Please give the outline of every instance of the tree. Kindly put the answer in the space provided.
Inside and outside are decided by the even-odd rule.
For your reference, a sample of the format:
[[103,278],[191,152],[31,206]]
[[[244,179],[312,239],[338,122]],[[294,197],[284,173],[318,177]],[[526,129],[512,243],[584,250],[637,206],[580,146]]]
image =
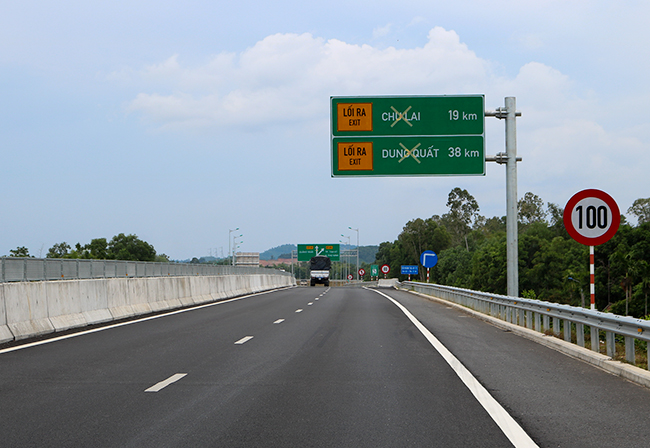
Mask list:
[[11,257],[30,257],[29,252],[29,251],[26,247],[22,246],[23,247],[17,247],[16,249],[10,250]]
[[650,221],[650,198],[646,198],[644,199],[640,198],[640,199],[635,200],[632,206],[628,208],[627,213],[630,213],[637,217],[637,226]]
[[547,214],[543,207],[543,202],[540,197],[530,192],[527,192],[522,199],[519,200],[517,204],[518,208],[518,212],[519,222],[525,225],[537,222],[545,222]]
[[70,248],[72,247],[65,242],[61,242],[63,243],[58,243],[53,245],[48,251],[46,258],[63,258],[69,255]]
[[121,234],[114,236],[108,245],[107,252],[107,258],[120,260],[143,261],[155,261],[156,252],[152,245],[139,239],[136,235],[124,235],[122,232]]
[[[407,223],[398,237],[398,241],[403,249],[402,256],[400,260],[400,264],[407,264],[411,265],[418,264],[420,256],[425,250],[432,250],[437,253],[449,247],[451,243],[451,237],[446,228],[440,225],[432,218],[424,220],[418,218]],[[421,279],[424,280],[424,270],[420,274]]]
[[554,232],[556,236],[561,236],[564,238],[570,238],[564,226],[564,209],[554,203],[549,202],[547,205],[547,212],[550,217],[549,221],[550,227]]
[[84,254],[88,254],[88,258],[95,259],[104,259],[108,258],[108,246],[106,238],[95,238],[97,239],[92,239],[90,243],[84,246]]
[[467,252],[469,248],[467,237],[472,225],[475,221],[481,219],[478,213],[480,209],[478,204],[474,197],[466,190],[456,187],[449,193],[448,198],[447,205],[450,209],[449,213],[445,214],[441,219],[451,234],[456,244],[464,240]]
[[155,260],[157,262],[169,263],[170,261],[170,260],[169,256],[163,253],[164,254],[160,254],[156,255]]

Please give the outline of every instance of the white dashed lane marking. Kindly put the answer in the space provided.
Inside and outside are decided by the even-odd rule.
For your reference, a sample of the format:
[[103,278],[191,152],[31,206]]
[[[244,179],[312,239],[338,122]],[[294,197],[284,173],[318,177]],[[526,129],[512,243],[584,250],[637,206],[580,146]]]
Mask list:
[[235,342],[236,345],[241,345],[247,342],[252,339],[253,339],[253,336],[247,336]]
[[157,392],[171,384],[181,379],[187,375],[186,373],[178,373],[173,375],[167,379],[156,384],[145,390],[145,392]]

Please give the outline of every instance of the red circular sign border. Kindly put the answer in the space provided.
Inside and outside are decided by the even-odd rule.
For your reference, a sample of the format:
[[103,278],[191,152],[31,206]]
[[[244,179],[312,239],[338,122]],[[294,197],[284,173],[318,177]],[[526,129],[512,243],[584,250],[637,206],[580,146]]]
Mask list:
[[[382,265],[380,269],[382,273],[387,274],[390,272],[390,266],[386,264]],[[389,269],[385,272],[384,272],[383,268],[385,267]]]
[[[565,207],[563,217],[564,226],[571,237],[576,241],[581,244],[589,246],[595,246],[600,245],[610,240],[617,231],[620,225],[620,211],[616,202],[611,196],[602,190],[594,189],[586,189],[575,194],[570,198]],[[602,200],[610,207],[613,217],[612,224],[606,233],[599,237],[593,238],[586,237],[580,234],[573,226],[571,218],[572,211],[575,206],[580,200],[590,197]]]

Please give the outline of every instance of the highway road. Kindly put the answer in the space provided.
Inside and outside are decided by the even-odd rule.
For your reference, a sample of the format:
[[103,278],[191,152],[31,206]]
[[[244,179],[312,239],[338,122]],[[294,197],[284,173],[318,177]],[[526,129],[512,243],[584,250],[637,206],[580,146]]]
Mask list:
[[228,447],[499,447],[518,446],[565,447],[636,447],[650,444],[650,391],[447,307],[405,292],[388,289],[299,287],[250,296],[118,325],[49,342],[0,350],[0,445],[10,447],[47,446],[140,447],[219,446]]

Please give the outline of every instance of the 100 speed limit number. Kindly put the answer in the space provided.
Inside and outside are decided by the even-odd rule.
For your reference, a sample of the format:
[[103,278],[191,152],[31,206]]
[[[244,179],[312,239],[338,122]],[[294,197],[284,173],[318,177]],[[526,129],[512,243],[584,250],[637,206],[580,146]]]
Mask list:
[[606,193],[600,190],[588,189],[576,193],[568,202],[564,211],[564,224],[570,236],[579,243],[592,246],[600,245],[611,239],[618,229],[620,224],[620,211],[614,199]]

